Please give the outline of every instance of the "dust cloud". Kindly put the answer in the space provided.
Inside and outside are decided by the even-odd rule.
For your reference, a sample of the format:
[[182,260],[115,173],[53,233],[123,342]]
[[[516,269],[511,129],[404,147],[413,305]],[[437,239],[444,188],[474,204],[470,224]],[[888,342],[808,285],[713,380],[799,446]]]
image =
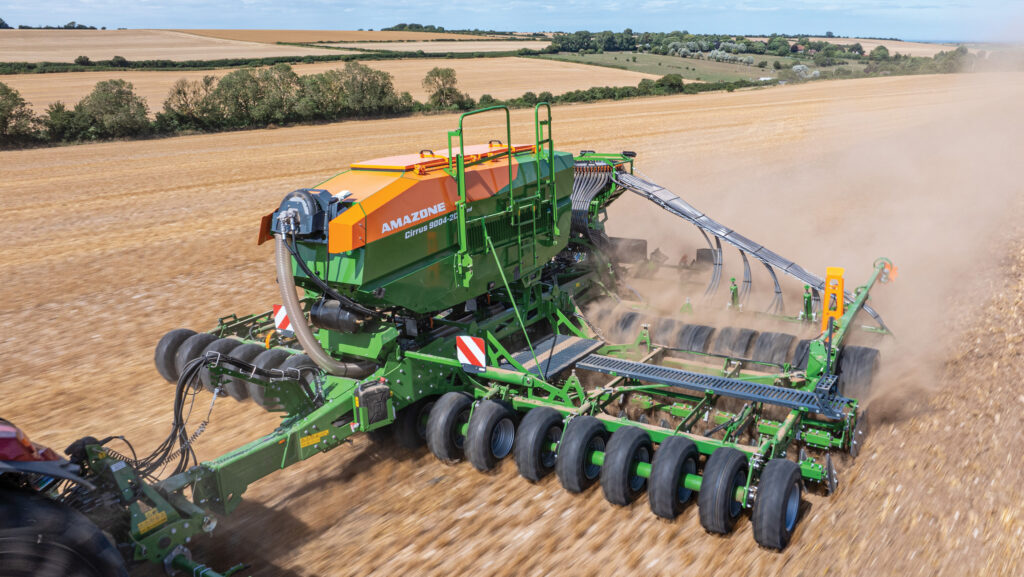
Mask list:
[[[897,337],[882,342],[883,371],[878,380],[882,396],[891,388],[929,389],[936,383],[962,318],[990,296],[1010,235],[1007,228],[1020,213],[1024,177],[1019,164],[1024,155],[1024,113],[1018,92],[970,101],[952,97],[930,108],[926,118],[917,118],[913,111],[895,110],[883,116],[862,114],[856,103],[824,109],[802,142],[788,143],[756,160],[728,154],[707,158],[700,167],[681,168],[677,160],[659,158],[638,164],[646,176],[680,195],[713,218],[824,277],[825,266],[845,266],[848,290],[867,282],[876,257],[889,257],[899,269],[895,281],[873,288],[871,302]],[[637,196],[626,196],[609,210],[609,233],[644,238],[674,260],[706,244],[695,228],[679,221]],[[720,311],[728,297],[728,278],[742,276],[740,254],[726,246],[724,279],[718,292],[705,305]],[[756,310],[770,301],[770,278],[756,261],[752,265],[755,291],[747,307]],[[669,295],[652,295],[659,302],[701,302],[703,284]],[[798,313],[802,287],[785,278],[786,314]],[[693,178],[690,171],[707,169],[714,176]],[[851,343],[880,345],[856,334]],[[863,324],[873,324],[865,313],[857,319]]]

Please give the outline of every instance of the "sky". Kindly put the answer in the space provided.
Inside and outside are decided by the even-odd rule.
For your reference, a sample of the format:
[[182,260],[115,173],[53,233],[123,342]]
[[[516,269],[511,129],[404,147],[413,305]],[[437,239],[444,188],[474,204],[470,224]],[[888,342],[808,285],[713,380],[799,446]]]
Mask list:
[[895,37],[910,40],[979,41],[1024,41],[1024,0],[790,0],[786,1],[768,0],[508,0],[496,3],[479,0],[444,0],[437,2],[418,0],[128,0],[0,0],[0,17],[12,25],[61,25],[69,21],[112,28],[237,28],[260,29],[376,29],[404,22],[436,25],[451,29],[468,28],[526,31],[621,30],[628,27],[636,31],[659,31],[684,30],[694,33],[724,33],[752,35],[772,32],[822,34],[829,30],[840,36]]

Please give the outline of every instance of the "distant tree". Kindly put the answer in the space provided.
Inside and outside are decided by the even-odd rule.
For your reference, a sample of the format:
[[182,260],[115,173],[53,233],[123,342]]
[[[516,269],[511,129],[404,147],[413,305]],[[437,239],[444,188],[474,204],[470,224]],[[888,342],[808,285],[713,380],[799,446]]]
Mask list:
[[38,134],[39,120],[33,113],[29,105],[21,96],[19,92],[0,82],[0,146],[18,143],[34,139]]
[[779,60],[775,60],[772,65],[775,70],[780,70],[782,69],[782,65],[780,61]]
[[831,31],[826,31],[825,36],[827,38],[833,38],[835,37],[833,32]]
[[132,84],[120,79],[97,82],[92,92],[80,101],[73,110],[78,121],[88,126],[81,137],[88,139],[113,138],[139,135],[146,132],[149,128],[148,110],[144,99],[137,95]]
[[682,77],[677,74],[667,74],[658,79],[655,83],[660,88],[669,93],[675,93],[683,91],[684,83]]
[[299,114],[305,118],[331,120],[343,117],[346,112],[346,97],[343,83],[344,79],[341,70],[329,70],[322,73],[301,76],[302,92],[297,108]]
[[92,61],[86,56],[82,55],[77,57],[74,61],[75,64],[83,66],[88,66],[92,65]]
[[429,102],[434,106],[439,108],[464,107],[467,102],[472,100],[458,89],[455,69],[435,67],[427,73],[422,82],[422,86],[426,89],[429,95]]
[[220,114],[216,103],[211,96],[217,83],[216,77],[208,75],[200,80],[179,79],[171,88],[163,105],[163,113],[168,116],[179,128],[217,128],[220,124]]
[[116,67],[128,67],[128,60],[122,56],[116,55],[111,58],[110,65]]
[[5,22],[1,17],[0,19],[0,29],[12,29],[12,27]]
[[861,44],[858,42],[846,48],[846,51],[853,54],[857,54],[863,56],[865,52]]
[[757,65],[758,67],[763,69],[767,68],[768,64],[769,63],[765,60],[761,60]]
[[870,52],[869,58],[873,60],[887,60],[890,58],[890,54],[887,48],[883,45],[879,45]]

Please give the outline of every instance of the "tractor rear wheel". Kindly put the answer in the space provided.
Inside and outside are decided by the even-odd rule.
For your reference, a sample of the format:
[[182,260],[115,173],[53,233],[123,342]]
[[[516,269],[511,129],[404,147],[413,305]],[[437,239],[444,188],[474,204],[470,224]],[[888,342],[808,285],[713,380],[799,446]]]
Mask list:
[[538,482],[554,470],[558,451],[552,451],[550,446],[561,441],[563,429],[563,416],[551,407],[538,407],[529,411],[520,423],[515,446],[515,458],[520,475],[532,482]]
[[465,392],[447,392],[439,398],[430,411],[427,426],[427,445],[431,452],[441,461],[452,465],[462,459],[464,445],[466,439],[462,432],[462,428],[469,420],[473,397]]
[[128,577],[123,559],[115,547],[98,527],[78,511],[34,494],[15,491],[1,491],[0,496],[0,575],[7,577]]
[[166,380],[173,383],[177,381],[180,374],[177,369],[175,361],[176,355],[179,348],[184,341],[196,334],[193,330],[180,328],[167,332],[159,341],[155,350],[154,361],[158,373]]
[[[289,354],[286,350],[272,348],[265,350],[257,356],[251,363],[256,367],[264,371],[276,369],[288,358]],[[251,382],[247,382],[246,385],[249,395],[256,404],[262,407],[265,406],[266,388]]]
[[494,469],[500,461],[509,455],[512,451],[516,434],[516,413],[503,403],[493,400],[484,400],[477,405],[470,418],[465,447],[466,457],[477,470],[484,472]]
[[796,463],[785,459],[773,459],[767,463],[761,475],[752,515],[752,521],[755,540],[763,547],[780,550],[785,548],[791,539],[798,518],[802,487],[800,466]]
[[705,530],[712,533],[727,534],[731,532],[742,510],[742,504],[735,499],[736,491],[747,483],[748,461],[742,452],[730,447],[718,447],[710,457],[705,467],[698,499],[700,521]]
[[639,427],[627,426],[620,428],[613,433],[608,443],[604,464],[600,472],[601,484],[606,500],[615,505],[624,506],[628,505],[637,499],[647,485],[647,479],[637,474],[634,469],[639,462],[650,463],[654,452],[653,445],[647,432]]
[[600,475],[601,466],[591,463],[591,456],[594,451],[605,451],[608,439],[608,433],[600,420],[592,416],[584,415],[572,419],[566,427],[555,466],[556,473],[563,487],[571,493],[581,493],[594,484]]
[[699,455],[696,444],[688,438],[679,436],[670,436],[660,444],[654,456],[648,490],[649,501],[652,512],[657,516],[668,519],[675,519],[682,511],[683,507],[692,497],[693,491],[682,486],[686,475],[696,475]]

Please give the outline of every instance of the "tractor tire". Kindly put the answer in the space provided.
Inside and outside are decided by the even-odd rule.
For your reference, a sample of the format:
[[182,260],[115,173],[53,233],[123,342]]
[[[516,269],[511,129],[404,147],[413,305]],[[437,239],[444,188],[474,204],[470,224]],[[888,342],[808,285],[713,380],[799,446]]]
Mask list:
[[160,339],[155,349],[154,362],[158,373],[166,380],[173,383],[177,382],[178,378],[180,374],[177,369],[175,360],[178,349],[184,341],[196,334],[194,330],[180,328],[168,332]]
[[[205,348],[202,353],[204,355],[209,352],[214,352],[226,355],[242,345],[242,342],[236,339],[222,338],[214,341]],[[200,379],[205,389],[212,392],[214,389],[212,376],[207,368],[203,368],[200,373]]]
[[847,346],[842,349],[838,359],[838,378],[837,390],[839,395],[848,398],[860,400],[866,400],[870,394],[873,381],[880,364],[880,354],[878,350],[873,348],[856,346]]
[[549,407],[539,407],[531,410],[524,416],[520,424],[515,445],[515,459],[520,475],[530,481],[536,483],[554,471],[558,453],[550,450],[550,445],[561,441],[564,425],[563,416],[557,411]]
[[465,447],[465,454],[470,463],[479,471],[486,472],[495,468],[501,460],[511,454],[516,436],[516,413],[503,403],[493,400],[484,400],[477,405],[470,418]]
[[802,339],[797,343],[791,364],[792,370],[802,371],[806,369],[809,357],[809,349],[810,339]]
[[397,412],[395,421],[391,426],[394,440],[401,447],[412,450],[422,447],[426,442],[427,423],[431,410],[436,402],[436,397],[428,397],[419,400]]
[[0,573],[6,577],[128,577],[124,561],[117,549],[99,528],[78,511],[35,494],[17,491],[0,491]]
[[179,378],[188,363],[201,356],[204,349],[218,339],[215,335],[208,333],[197,333],[183,341],[177,351],[175,358],[175,369]]
[[755,330],[732,327],[726,327],[720,330],[714,346],[712,352],[716,354],[725,355],[735,358],[748,358],[747,354],[750,348],[751,343],[757,334]]
[[677,321],[670,319],[663,319],[658,323],[656,327],[652,332],[652,338],[655,344],[673,347],[677,346],[676,341],[682,325]]
[[581,493],[593,485],[600,478],[601,466],[590,463],[590,455],[592,451],[605,451],[609,435],[601,421],[593,416],[583,415],[570,420],[563,436],[555,466],[556,473],[563,487],[571,493]]
[[[253,359],[252,364],[259,369],[264,370],[278,369],[281,364],[288,358],[289,354],[286,350],[272,348],[265,350]],[[262,407],[265,406],[265,399],[267,391],[264,387],[248,381],[246,385],[249,396],[256,404]]]
[[465,437],[461,432],[461,427],[469,421],[473,397],[466,392],[447,392],[439,398],[430,411],[427,426],[427,445],[431,452],[441,461],[448,464],[454,464],[461,460],[464,453]]
[[786,363],[789,357],[789,353],[796,339],[794,335],[784,333],[766,332],[758,335],[751,353],[750,358],[755,361],[776,364],[780,365]]
[[654,456],[648,490],[650,508],[655,515],[667,519],[674,519],[681,513],[684,506],[693,497],[693,491],[684,487],[683,482],[686,475],[695,475],[698,467],[699,453],[696,444],[688,438],[679,436],[670,436],[660,444]]
[[606,500],[615,505],[626,506],[636,500],[647,486],[647,479],[634,473],[633,469],[638,462],[650,463],[654,453],[653,445],[647,432],[639,427],[628,426],[620,428],[613,433],[608,443],[603,466],[600,473],[601,486]]
[[784,459],[773,459],[766,464],[760,478],[757,495],[752,514],[752,521],[754,536],[758,544],[767,548],[781,550],[787,546],[791,538],[799,516],[800,501],[802,490],[802,478],[799,465],[795,462]]
[[[230,356],[240,361],[252,364],[255,358],[260,354],[267,349],[262,345],[254,343],[246,343],[232,350]],[[249,399],[249,393],[246,382],[240,379],[234,377],[230,377],[224,386],[224,390],[235,400],[241,402]]]
[[736,489],[747,484],[748,462],[742,451],[729,447],[719,447],[709,458],[704,470],[701,489],[698,495],[698,505],[701,525],[710,533],[727,534],[731,532],[742,510],[742,504],[735,500]]

